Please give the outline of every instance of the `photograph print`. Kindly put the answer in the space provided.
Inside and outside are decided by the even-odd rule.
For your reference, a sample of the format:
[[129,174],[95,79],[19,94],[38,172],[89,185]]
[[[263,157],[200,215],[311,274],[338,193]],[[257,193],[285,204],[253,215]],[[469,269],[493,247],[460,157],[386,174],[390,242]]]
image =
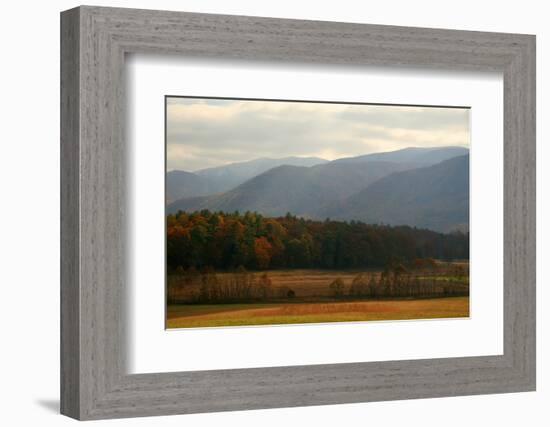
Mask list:
[[469,318],[469,201],[470,109],[466,107],[417,106],[251,99],[165,96],[166,186],[166,325],[168,329],[424,319]]

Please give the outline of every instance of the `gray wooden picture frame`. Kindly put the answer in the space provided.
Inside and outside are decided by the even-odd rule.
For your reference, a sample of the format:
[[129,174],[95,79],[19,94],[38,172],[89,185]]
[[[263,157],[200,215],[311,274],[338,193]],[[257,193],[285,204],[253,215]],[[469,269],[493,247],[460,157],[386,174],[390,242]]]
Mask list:
[[[526,391],[535,389],[535,36],[525,35],[386,26],[82,6],[61,13],[61,413],[81,420],[298,406]],[[126,275],[125,201],[126,185],[124,110],[125,97],[124,62],[126,53],[176,54],[190,57],[248,59],[316,64],[413,66],[453,70],[486,70],[503,72],[504,85],[504,354],[492,356],[301,366],[128,375],[126,369],[125,279]]]

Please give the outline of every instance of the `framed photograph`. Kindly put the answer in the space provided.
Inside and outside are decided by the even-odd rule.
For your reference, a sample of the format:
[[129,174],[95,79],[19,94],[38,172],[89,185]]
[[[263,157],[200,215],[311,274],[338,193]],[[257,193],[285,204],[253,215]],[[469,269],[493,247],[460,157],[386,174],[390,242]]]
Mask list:
[[61,200],[61,412],[82,420],[526,391],[535,390],[535,36],[82,6],[61,14]]
[[[205,98],[166,96],[166,192],[167,214],[166,247],[167,296],[167,328],[179,328],[469,317],[469,108],[354,104],[275,100]],[[430,145],[408,147],[414,137],[418,144]]]

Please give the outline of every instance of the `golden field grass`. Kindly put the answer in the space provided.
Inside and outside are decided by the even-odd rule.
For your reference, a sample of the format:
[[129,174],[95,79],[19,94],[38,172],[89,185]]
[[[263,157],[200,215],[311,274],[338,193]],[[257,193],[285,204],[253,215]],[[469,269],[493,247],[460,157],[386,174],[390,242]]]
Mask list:
[[447,298],[353,301],[353,302],[279,303],[191,305],[185,304],[167,306],[167,328],[183,328],[229,326],[264,325],[318,323],[360,321],[401,320],[469,317],[469,297],[449,297]]

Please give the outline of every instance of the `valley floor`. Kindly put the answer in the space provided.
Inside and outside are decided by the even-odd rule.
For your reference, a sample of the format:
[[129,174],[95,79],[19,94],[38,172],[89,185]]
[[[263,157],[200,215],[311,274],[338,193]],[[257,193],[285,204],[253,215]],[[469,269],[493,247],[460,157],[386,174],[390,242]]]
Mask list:
[[167,329],[184,328],[230,326],[265,325],[366,321],[423,319],[446,318],[460,318],[469,316],[469,297],[448,297],[444,298],[414,299],[376,300],[307,303],[297,302],[242,304],[180,304],[167,306]]

